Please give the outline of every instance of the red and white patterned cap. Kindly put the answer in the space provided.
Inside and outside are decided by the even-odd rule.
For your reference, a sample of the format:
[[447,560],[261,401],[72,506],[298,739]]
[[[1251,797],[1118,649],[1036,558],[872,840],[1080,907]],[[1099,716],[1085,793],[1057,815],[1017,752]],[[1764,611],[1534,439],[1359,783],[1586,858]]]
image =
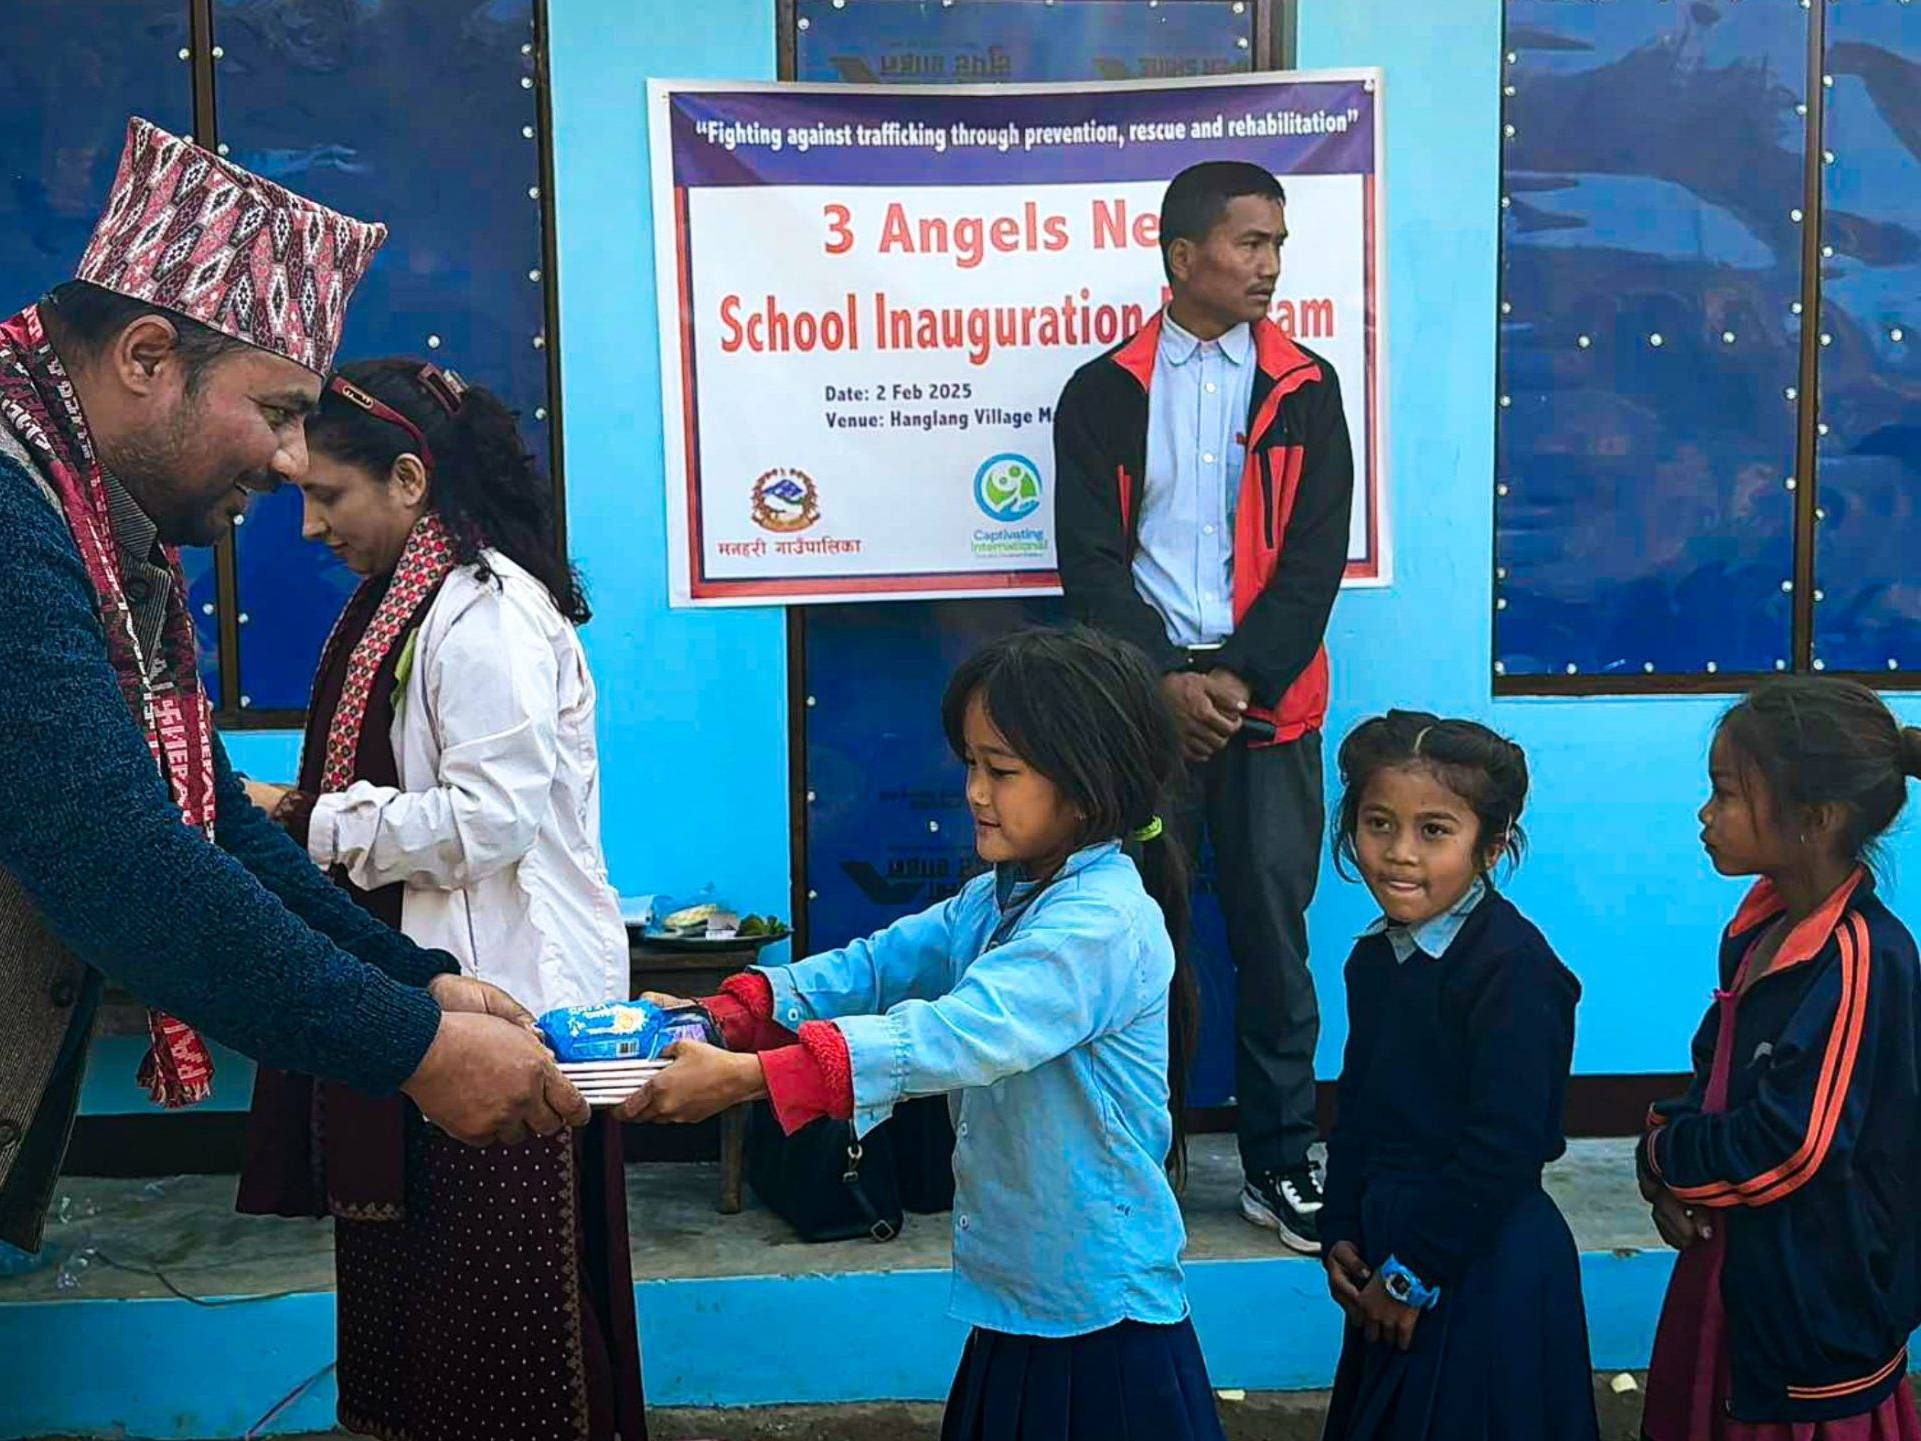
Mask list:
[[324,375],[329,370],[340,339],[346,303],[387,234],[386,227],[336,213],[136,117],[129,121],[125,147],[111,196],[76,273],[76,278],[171,310]]

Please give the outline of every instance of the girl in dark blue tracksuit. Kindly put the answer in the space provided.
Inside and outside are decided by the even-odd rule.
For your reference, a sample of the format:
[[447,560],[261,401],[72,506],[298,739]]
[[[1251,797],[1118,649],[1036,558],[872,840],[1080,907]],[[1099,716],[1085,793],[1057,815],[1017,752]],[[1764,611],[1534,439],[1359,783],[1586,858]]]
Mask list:
[[1476,723],[1394,711],[1357,727],[1342,746],[1337,858],[1356,866],[1384,915],[1358,940],[1346,968],[1349,1032],[1321,1222],[1330,1289],[1349,1320],[1325,1433],[1329,1441],[1508,1441],[1593,1441],[1597,1434],[1577,1253],[1565,1220],[1541,1187],[1541,1168],[1565,1150],[1561,1121],[1580,988],[1537,929],[1492,887],[1493,866],[1518,854],[1528,771],[1521,750]]
[[1807,676],[1766,682],[1723,717],[1710,756],[1712,792],[1700,815],[1706,849],[1721,874],[1759,877],[1723,937],[1715,1002],[1694,1040],[1694,1079],[1685,1097],[1655,1106],[1638,1154],[1642,1187],[1664,1237],[1680,1250],[1656,1340],[1643,1426],[1648,1441],[1921,1441],[1908,1381],[1908,1341],[1921,1318],[1921,972],[1912,935],[1879,898],[1865,859],[1905,804],[1908,777],[1921,775],[1921,729],[1902,729],[1872,690],[1849,682]]

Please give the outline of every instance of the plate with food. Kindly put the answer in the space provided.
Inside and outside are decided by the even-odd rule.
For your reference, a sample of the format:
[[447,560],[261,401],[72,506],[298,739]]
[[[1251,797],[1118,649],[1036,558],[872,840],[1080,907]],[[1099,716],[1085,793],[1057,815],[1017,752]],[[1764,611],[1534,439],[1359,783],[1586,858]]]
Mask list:
[[792,931],[774,915],[745,915],[710,901],[669,912],[641,932],[645,944],[668,950],[695,951],[725,951],[756,950],[789,937]]

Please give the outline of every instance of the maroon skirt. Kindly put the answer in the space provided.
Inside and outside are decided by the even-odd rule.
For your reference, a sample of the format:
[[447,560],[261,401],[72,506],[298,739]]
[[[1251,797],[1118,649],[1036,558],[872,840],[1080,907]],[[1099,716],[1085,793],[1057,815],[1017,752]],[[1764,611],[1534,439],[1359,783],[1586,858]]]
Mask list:
[[619,1127],[604,1113],[578,1133],[509,1147],[470,1148],[445,1135],[407,1108],[404,1211],[402,1220],[336,1220],[338,1420],[349,1431],[395,1441],[641,1441],[646,1437]]
[[1819,1422],[1741,1422],[1727,1415],[1725,1402],[1731,1390],[1729,1341],[1720,1284],[1725,1256],[1725,1225],[1717,1225],[1712,1239],[1695,1242],[1678,1256],[1659,1323],[1649,1375],[1643,1429],[1645,1441],[1921,1441],[1921,1424],[1910,1384],[1906,1379],[1875,1408],[1844,1418]]

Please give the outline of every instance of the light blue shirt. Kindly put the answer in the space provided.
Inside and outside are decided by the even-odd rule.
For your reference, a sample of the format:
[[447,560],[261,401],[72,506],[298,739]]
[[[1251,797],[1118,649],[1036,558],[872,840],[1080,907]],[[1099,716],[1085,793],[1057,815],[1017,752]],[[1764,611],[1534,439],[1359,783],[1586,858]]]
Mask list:
[[1396,925],[1383,915],[1362,933],[1363,937],[1385,934],[1399,964],[1405,964],[1417,949],[1432,959],[1443,958],[1471,914],[1485,896],[1487,888],[1484,880],[1477,878],[1464,896],[1445,912],[1413,926]]
[[1037,895],[1007,871],[977,877],[953,898],[839,950],[765,972],[773,989],[774,1019],[791,1029],[808,1020],[833,1020],[845,1037],[851,1054],[856,1133],[864,1134],[907,1098],[957,1092],[951,1313],[965,1323],[1005,1332],[1053,1338],[1088,1333],[1128,1320],[1173,1325],[1189,1313],[1181,1265],[1184,1223],[1163,1166],[1173,1138],[1168,1106],[1168,993],[1175,961],[1163,917],[1117,842],[1078,851]]
[[1184,648],[1222,643],[1233,631],[1233,561],[1234,523],[1256,365],[1251,329],[1243,323],[1211,342],[1197,339],[1164,314],[1153,383],[1149,388],[1147,465],[1133,574],[1138,592],[1162,615],[1170,642]]

